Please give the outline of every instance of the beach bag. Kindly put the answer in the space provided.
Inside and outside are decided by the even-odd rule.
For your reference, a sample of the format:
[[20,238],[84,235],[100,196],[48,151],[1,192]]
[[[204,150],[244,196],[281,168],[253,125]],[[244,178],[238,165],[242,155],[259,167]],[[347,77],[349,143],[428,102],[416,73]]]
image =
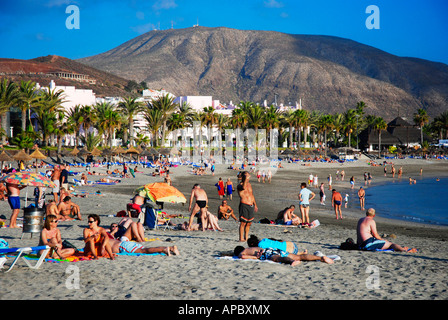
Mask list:
[[80,251],[72,244],[68,241],[67,240],[63,240],[62,245],[63,248],[70,248],[74,249],[76,253]]
[[341,243],[340,248],[342,250],[359,250],[359,248],[357,244],[356,244],[352,238],[347,238],[345,242]]

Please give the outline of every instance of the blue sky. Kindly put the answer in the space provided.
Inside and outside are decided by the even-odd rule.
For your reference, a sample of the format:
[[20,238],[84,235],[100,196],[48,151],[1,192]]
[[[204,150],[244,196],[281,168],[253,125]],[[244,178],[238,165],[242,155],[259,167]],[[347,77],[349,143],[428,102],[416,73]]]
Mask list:
[[[266,30],[297,34],[327,35],[348,38],[380,49],[396,55],[421,58],[448,64],[448,1],[442,0],[264,0],[117,0],[0,0],[0,57],[7,58],[27,59],[54,54],[73,59],[85,57],[101,53],[113,48],[139,35],[154,29],[187,28],[197,24],[207,27],[225,27],[246,30]],[[375,5],[379,10],[379,29],[368,29],[365,24],[372,12],[366,13],[366,8],[370,5]],[[66,22],[73,12],[65,13],[68,5],[75,5],[79,10],[79,29],[67,29]]]

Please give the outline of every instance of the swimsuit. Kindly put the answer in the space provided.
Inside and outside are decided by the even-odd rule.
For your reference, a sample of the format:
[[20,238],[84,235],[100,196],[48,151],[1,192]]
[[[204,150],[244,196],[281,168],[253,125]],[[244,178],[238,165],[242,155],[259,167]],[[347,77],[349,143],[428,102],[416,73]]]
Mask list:
[[254,220],[254,205],[250,205],[242,203],[240,203],[239,206],[239,214],[240,222],[250,223],[251,222]]
[[205,208],[207,203],[205,200],[197,200],[196,203],[199,207],[200,208]]
[[227,185],[227,195],[231,195],[233,191],[233,186],[231,185]]
[[370,238],[366,240],[359,246],[361,250],[371,251],[375,251],[378,249],[382,249],[385,243],[385,241],[383,240],[379,240],[373,237]]
[[260,258],[260,260],[269,260],[273,257],[272,256],[280,255],[282,257],[286,257],[290,254],[289,253],[278,249],[267,248],[269,249],[264,249]]
[[18,196],[9,196],[8,199],[8,203],[10,204],[10,208],[14,210],[15,209],[20,209],[20,197]]
[[135,242],[129,241],[122,241],[120,244],[119,248],[119,252],[122,253],[133,253],[138,249],[143,249],[144,247],[140,244]]

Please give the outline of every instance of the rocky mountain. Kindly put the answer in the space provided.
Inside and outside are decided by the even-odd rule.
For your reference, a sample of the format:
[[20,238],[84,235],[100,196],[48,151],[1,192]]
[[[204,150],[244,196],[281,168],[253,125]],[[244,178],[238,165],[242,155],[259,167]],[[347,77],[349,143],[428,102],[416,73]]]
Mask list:
[[272,103],[276,94],[278,103],[294,103],[300,99],[305,109],[329,112],[339,112],[355,106],[358,101],[364,101],[368,106],[367,113],[381,115],[387,120],[398,116],[411,117],[419,107],[426,108],[430,116],[435,116],[448,108],[448,65],[412,58],[399,57],[347,39],[325,36],[297,35],[263,31],[245,31],[226,28],[214,28],[196,27],[148,32],[102,54],[84,58],[77,61],[104,71],[139,82],[146,81],[149,88],[158,89],[162,88],[176,95],[210,95],[223,102],[246,100]]
[[[80,89],[92,89],[98,97],[105,96],[118,96],[116,95],[126,96],[130,94],[124,90],[129,80],[117,76],[67,58],[53,55],[27,60],[0,58],[0,78],[5,77],[13,81],[19,82],[22,80],[26,81],[31,80],[43,86],[48,86],[51,80],[55,81],[57,85],[66,86],[74,86]],[[70,79],[69,76],[61,77],[61,75],[74,75],[82,75],[87,78],[83,81],[78,81],[74,79]]]

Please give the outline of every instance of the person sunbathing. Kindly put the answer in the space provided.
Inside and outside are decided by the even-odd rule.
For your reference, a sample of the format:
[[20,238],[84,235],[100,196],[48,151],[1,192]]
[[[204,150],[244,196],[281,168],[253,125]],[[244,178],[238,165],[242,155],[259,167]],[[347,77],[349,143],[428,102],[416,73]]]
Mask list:
[[153,248],[145,247],[138,243],[131,241],[121,241],[114,239],[110,239],[111,249],[113,254],[120,253],[139,253],[146,254],[163,253],[169,256],[173,253],[175,255],[181,255],[177,247],[178,246],[163,247],[151,247]]
[[64,220],[72,220],[75,216],[78,220],[82,220],[80,209],[79,205],[76,204],[71,201],[71,197],[69,196],[65,196],[62,201],[58,206],[58,210],[60,214],[64,217]]
[[[57,227],[58,220],[57,216],[53,215],[47,215],[45,221],[44,226],[41,232],[40,237],[39,246],[47,246],[52,247],[48,255],[49,258],[58,258],[63,259],[72,255],[75,253],[75,249],[69,248],[63,248],[60,230]],[[39,253],[42,254],[43,250]]]
[[115,239],[128,240],[134,240],[138,242],[145,242],[144,232],[144,228],[142,223],[133,221],[129,218],[123,218],[118,224],[112,223],[108,232],[109,235]]
[[280,263],[288,264],[292,266],[298,265],[303,261],[319,261],[324,262],[328,264],[332,264],[335,262],[333,260],[325,256],[320,257],[315,255],[306,254],[302,254],[298,255],[292,253],[288,253],[277,249],[265,249],[258,247],[253,247],[245,248],[241,246],[237,246],[234,250],[234,255],[241,259],[268,260]]
[[84,229],[83,234],[85,244],[84,253],[85,256],[93,255],[94,259],[98,259],[99,256],[104,256],[109,255],[110,260],[115,260],[115,257],[112,251],[108,236],[104,228],[100,227],[100,219],[98,215],[94,214],[89,214],[88,219],[89,227]]

